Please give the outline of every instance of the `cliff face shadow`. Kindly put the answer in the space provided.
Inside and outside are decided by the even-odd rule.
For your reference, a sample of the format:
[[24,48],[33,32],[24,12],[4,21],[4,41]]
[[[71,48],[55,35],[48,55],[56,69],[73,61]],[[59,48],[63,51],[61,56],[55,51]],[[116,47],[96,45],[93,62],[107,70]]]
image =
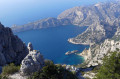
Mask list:
[[106,39],[107,38],[112,38],[115,34],[117,30],[118,26],[116,23],[113,23],[111,26],[110,23],[105,22],[101,21],[103,22],[100,22],[101,26],[102,24],[105,30]]

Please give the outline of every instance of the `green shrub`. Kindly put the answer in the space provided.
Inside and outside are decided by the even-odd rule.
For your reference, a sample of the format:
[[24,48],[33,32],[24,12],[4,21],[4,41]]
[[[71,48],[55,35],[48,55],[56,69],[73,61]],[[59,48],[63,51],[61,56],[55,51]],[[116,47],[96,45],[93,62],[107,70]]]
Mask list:
[[4,76],[0,75],[0,79],[8,79],[8,76]]
[[104,58],[103,63],[103,64],[100,68],[97,74],[95,79],[120,79],[120,53],[116,52],[114,52],[110,55],[112,56],[106,57]]
[[19,71],[20,67],[21,66],[15,66],[14,63],[12,63],[8,65],[3,67],[2,70],[2,74],[0,75],[5,76],[10,74],[14,74],[14,73]]
[[45,66],[49,65],[54,64],[53,61],[49,60],[45,60],[44,63],[45,61]]
[[68,71],[62,67],[63,66],[57,65],[57,66],[53,64],[49,64],[51,65],[44,66],[40,72],[36,72],[28,79],[77,79],[77,78],[73,73]]

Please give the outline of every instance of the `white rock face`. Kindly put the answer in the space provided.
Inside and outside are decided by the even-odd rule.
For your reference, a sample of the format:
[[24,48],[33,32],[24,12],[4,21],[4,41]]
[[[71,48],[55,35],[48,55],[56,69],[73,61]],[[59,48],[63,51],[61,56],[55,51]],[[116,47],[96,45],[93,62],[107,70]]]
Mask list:
[[91,58],[91,52],[89,48],[88,50],[86,49],[84,50],[83,51],[83,52],[78,55],[85,57],[83,58],[86,60],[92,59]]
[[23,59],[22,64],[20,70],[21,75],[29,75],[34,72],[41,70],[41,69],[44,65],[44,59],[42,55],[41,55],[39,51],[33,50],[34,51],[30,51],[28,55]]
[[88,72],[83,75],[84,78],[88,78],[92,79],[96,77],[95,76],[96,74],[92,72]]
[[28,79],[28,77],[26,76],[21,76],[20,73],[16,73],[12,75],[9,75],[9,79]]
[[102,64],[103,63],[102,60],[106,55],[110,55],[109,51],[110,52],[113,52],[117,50],[117,52],[120,48],[120,41],[116,41],[107,39],[104,41],[105,42],[100,45],[94,45],[90,46],[89,50],[84,50],[81,54],[84,58],[85,56],[86,62],[89,64],[87,65],[88,67],[93,66],[97,66],[98,64]]

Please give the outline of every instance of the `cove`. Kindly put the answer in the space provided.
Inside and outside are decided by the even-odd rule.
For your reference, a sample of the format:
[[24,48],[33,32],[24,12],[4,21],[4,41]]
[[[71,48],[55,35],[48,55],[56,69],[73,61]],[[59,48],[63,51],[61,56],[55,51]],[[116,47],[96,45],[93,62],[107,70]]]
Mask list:
[[32,43],[35,50],[40,50],[40,51],[43,55],[45,59],[49,59],[53,61],[56,64],[65,64],[74,65],[81,64],[84,60],[84,58],[80,56],[74,54],[66,56],[65,54],[67,51],[78,50],[80,51],[78,52],[82,52],[84,49],[89,47],[90,46],[82,45],[78,45],[72,44],[67,41],[68,39],[74,37],[83,32],[88,28],[86,27],[82,27],[70,25],[68,26],[61,26],[52,28],[42,29],[36,30],[32,30],[16,33],[15,34],[19,36],[23,42],[25,42],[27,46],[28,41]]

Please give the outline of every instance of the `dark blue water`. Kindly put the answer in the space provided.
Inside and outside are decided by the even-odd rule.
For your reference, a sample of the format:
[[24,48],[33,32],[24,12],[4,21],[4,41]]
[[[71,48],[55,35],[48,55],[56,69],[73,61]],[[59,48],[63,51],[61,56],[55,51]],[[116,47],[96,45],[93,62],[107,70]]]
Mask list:
[[28,22],[32,22],[38,20],[49,17],[56,17],[62,12],[67,9],[77,6],[86,5],[90,5],[100,2],[105,2],[110,0],[0,0],[0,21],[6,26],[12,26],[13,24],[20,25],[27,24]]
[[63,27],[50,28],[38,30],[33,30],[17,33],[16,34],[27,44],[28,42],[32,42],[32,43],[34,47],[34,49],[39,50],[40,50],[40,51],[44,56],[44,58],[52,60],[56,63],[63,64],[68,64],[72,65],[75,64],[79,64],[83,62],[84,60],[81,56],[73,55],[75,54],[67,56],[64,54],[68,51],[77,50],[81,51],[80,52],[86,48],[90,47],[88,46],[80,45],[76,45],[72,44],[67,41],[68,39],[69,38],[74,37],[79,34],[86,30],[87,27],[70,26],[61,26]]

